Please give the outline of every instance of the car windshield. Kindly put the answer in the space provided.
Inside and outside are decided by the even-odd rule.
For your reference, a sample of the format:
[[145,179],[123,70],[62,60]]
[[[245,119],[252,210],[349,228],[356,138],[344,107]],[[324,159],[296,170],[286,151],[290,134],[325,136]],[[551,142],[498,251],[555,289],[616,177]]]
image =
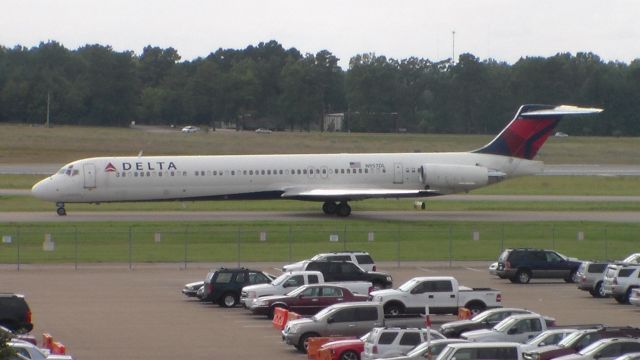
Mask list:
[[493,327],[493,329],[497,331],[502,332],[510,328],[514,323],[518,321],[518,319],[509,317],[505,319]]
[[597,352],[599,348],[601,348],[607,345],[607,343],[602,343],[598,341],[587,346],[578,352],[578,354],[583,355],[585,355],[591,353]]
[[543,332],[539,334],[539,335],[531,339],[526,343],[534,345],[544,341],[547,337],[552,336],[553,336],[553,333],[544,331],[546,332]]
[[442,359],[446,359],[450,357],[456,350],[456,349],[450,346],[448,346],[444,348],[444,349],[438,356],[436,359],[437,360]]
[[478,322],[483,320],[491,315],[495,313],[496,312],[490,311],[484,311],[478,314],[477,314],[470,319],[471,320],[475,321],[473,322]]
[[564,347],[569,347],[577,340],[581,337],[583,333],[581,332],[577,332],[569,335],[559,342],[558,345]]
[[623,262],[628,263],[638,263],[638,260],[640,260],[640,256],[637,254],[632,254],[623,260]]
[[420,280],[412,279],[403,284],[397,289],[404,292],[408,292],[415,287],[416,284],[420,282],[418,281]]
[[407,357],[413,357],[417,355],[422,355],[423,351],[424,353],[430,345],[432,345],[427,342],[423,342],[415,347],[410,351],[407,353]]
[[315,255],[315,256],[310,259],[312,260],[321,260],[323,257],[323,255]]
[[286,273],[281,275],[271,282],[272,285],[276,286],[281,284],[290,277],[290,274]]
[[327,316],[335,311],[336,308],[334,308],[330,306],[325,308],[312,317],[312,320],[317,321],[317,320]]

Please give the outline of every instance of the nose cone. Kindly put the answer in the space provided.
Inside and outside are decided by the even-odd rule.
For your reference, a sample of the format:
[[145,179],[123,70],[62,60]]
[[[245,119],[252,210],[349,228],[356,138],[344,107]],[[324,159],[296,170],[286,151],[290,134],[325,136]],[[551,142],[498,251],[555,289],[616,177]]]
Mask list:
[[45,179],[40,181],[33,186],[31,190],[32,195],[37,198],[42,200],[51,201],[55,201],[55,197],[56,193],[54,186],[53,181],[51,177]]

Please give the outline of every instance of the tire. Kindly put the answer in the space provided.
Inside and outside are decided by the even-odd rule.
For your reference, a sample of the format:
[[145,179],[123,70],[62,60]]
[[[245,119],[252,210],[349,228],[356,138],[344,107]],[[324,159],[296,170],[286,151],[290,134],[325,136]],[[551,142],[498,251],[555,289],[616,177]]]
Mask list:
[[592,294],[591,290],[590,292],[593,297],[599,298],[603,298],[607,296],[604,292],[603,283],[602,281],[598,281],[594,289]]
[[342,360],[360,360],[360,357],[358,353],[354,351],[350,350],[347,350],[340,355],[339,359]]
[[307,353],[308,341],[309,338],[318,336],[318,334],[314,333],[308,333],[301,335],[301,336],[296,346],[297,350],[303,353]]
[[397,303],[389,303],[384,306],[384,312],[385,314],[394,315],[399,315],[404,313],[404,307],[401,305]]
[[516,274],[516,278],[518,283],[520,283],[525,284],[530,282],[531,276],[530,272],[527,270],[519,270]]
[[223,294],[222,298],[220,300],[220,304],[222,307],[229,308],[236,306],[238,302],[238,296],[232,292],[228,292]]
[[471,315],[474,316],[481,312],[482,312],[486,309],[486,305],[477,302],[473,302],[466,305],[465,304],[465,308],[469,309],[471,311]]
[[577,273],[574,269],[569,275],[569,277],[564,279],[565,282],[568,283],[576,283],[577,281]]
[[614,298],[618,303],[623,304],[627,303],[626,299],[626,295],[623,295],[619,296],[614,296]]

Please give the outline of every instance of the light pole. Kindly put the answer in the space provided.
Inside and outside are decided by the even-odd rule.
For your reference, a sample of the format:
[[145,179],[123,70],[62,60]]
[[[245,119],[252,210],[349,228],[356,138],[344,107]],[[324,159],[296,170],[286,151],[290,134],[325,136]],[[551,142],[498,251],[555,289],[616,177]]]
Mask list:
[[451,59],[452,65],[455,65],[455,30],[453,30],[452,33],[452,61]]

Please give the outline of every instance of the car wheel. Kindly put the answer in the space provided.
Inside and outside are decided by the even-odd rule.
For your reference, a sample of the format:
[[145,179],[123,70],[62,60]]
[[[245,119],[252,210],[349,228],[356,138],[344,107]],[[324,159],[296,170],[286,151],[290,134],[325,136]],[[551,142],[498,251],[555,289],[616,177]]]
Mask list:
[[340,355],[340,360],[360,360],[360,357],[358,353],[354,351],[348,350],[347,350]]
[[384,306],[384,312],[385,314],[394,315],[398,315],[402,313],[403,313],[403,308],[398,304],[392,303]]
[[225,293],[222,298],[221,304],[222,306],[228,308],[233,307],[238,303],[238,299],[236,294],[228,292],[230,293]]
[[525,284],[529,282],[531,278],[531,275],[529,271],[527,270],[519,270],[517,274],[516,273],[517,282]]
[[598,298],[603,298],[607,296],[604,292],[603,284],[602,281],[598,281],[595,288],[593,291],[592,296]]
[[300,338],[296,347],[299,351],[303,353],[307,353],[308,346],[308,342],[309,338],[313,337],[317,337],[318,335],[314,333],[306,333],[308,334],[303,334]]
[[568,283],[575,283],[578,281],[577,277],[577,273],[575,270],[571,272],[568,278],[565,278],[564,281]]
[[480,304],[476,302],[477,303],[473,303],[469,304],[466,306],[465,307],[470,310],[472,316],[474,316],[482,312],[486,309],[486,306],[483,306],[483,304]]

